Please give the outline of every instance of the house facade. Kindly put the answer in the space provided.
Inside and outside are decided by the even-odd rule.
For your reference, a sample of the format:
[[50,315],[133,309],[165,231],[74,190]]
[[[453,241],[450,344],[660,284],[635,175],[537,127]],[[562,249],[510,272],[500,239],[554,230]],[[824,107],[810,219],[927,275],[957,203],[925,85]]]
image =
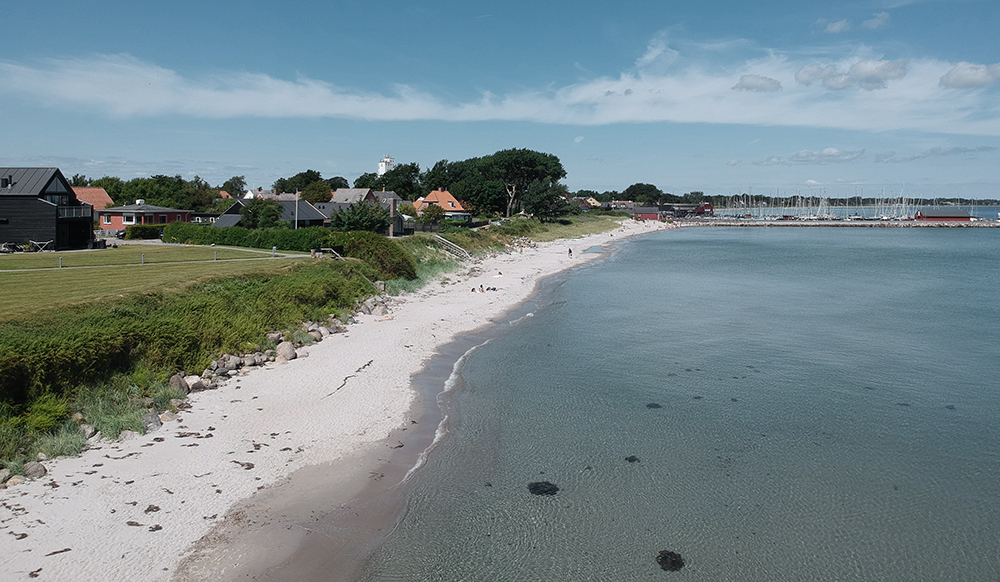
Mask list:
[[146,204],[144,200],[140,199],[134,204],[117,207],[107,208],[97,211],[99,228],[106,230],[122,230],[133,225],[151,225],[160,224],[165,225],[171,222],[191,222],[191,211],[168,208]]
[[34,242],[50,250],[85,248],[91,246],[94,239],[93,230],[93,206],[78,199],[73,189],[58,168],[35,168],[14,167],[0,169],[0,242],[24,244]]
[[[321,212],[309,202],[302,200],[276,200],[283,211],[279,221],[287,222],[295,228],[302,228],[312,226],[323,226],[328,217]],[[215,219],[212,225],[216,227],[229,227],[238,225],[242,217],[241,210],[251,200],[237,199],[229,208]]]

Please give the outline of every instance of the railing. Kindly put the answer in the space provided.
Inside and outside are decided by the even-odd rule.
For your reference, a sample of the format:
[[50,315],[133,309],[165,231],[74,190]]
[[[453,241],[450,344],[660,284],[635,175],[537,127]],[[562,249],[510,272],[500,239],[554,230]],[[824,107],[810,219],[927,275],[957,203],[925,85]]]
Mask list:
[[93,214],[93,208],[88,205],[82,205],[78,206],[58,206],[58,218],[91,218]]
[[446,251],[462,259],[467,260],[472,258],[470,254],[465,249],[438,235],[433,235],[434,239],[443,246]]

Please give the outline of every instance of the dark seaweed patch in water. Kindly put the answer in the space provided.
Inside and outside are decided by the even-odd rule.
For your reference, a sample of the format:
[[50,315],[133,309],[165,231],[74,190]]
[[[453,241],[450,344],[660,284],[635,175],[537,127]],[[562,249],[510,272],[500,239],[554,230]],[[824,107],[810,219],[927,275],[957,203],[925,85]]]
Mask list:
[[681,555],[671,551],[664,550],[660,551],[656,559],[657,562],[663,570],[672,571],[679,571],[684,565],[684,561]]
[[898,406],[907,407],[911,406],[909,405],[911,404],[904,402],[899,402],[895,404]]
[[738,399],[736,398],[730,398],[731,402],[738,402]]
[[945,405],[945,408],[949,410],[955,410],[956,407],[954,405],[950,405],[949,403],[949,405]]
[[655,403],[649,403],[645,406],[650,409],[658,409],[663,407],[659,403]]
[[699,400],[703,398],[702,396],[698,395],[694,396],[693,397],[694,400]]
[[630,463],[635,463],[640,461],[640,459],[636,456],[632,455],[625,458],[626,461]]
[[552,483],[545,481],[541,482],[528,483],[528,488],[531,493],[535,495],[555,495],[559,490],[558,486]]

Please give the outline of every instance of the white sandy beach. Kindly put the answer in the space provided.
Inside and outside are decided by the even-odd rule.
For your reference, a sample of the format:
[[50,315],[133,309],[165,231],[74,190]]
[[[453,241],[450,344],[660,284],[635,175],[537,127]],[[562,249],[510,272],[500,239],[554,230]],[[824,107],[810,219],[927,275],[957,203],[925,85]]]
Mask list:
[[[357,315],[358,323],[308,348],[308,357],[266,367],[228,381],[218,389],[191,394],[189,407],[157,431],[123,442],[105,442],[77,457],[46,461],[46,477],[0,491],[0,580],[212,580],[249,579],[252,572],[280,563],[297,548],[296,528],[286,525],[315,514],[318,508],[289,506],[287,491],[322,486],[329,504],[347,503],[372,481],[384,460],[418,424],[422,395],[412,387],[412,379],[442,347],[459,336],[490,325],[532,296],[540,279],[599,257],[582,251],[629,236],[666,228],[662,223],[626,221],[620,231],[549,243],[467,264],[444,283],[435,282],[416,293],[393,299],[388,317]],[[266,528],[280,520],[269,512],[281,512],[283,536],[271,536]],[[400,475],[387,471],[383,486],[391,489]],[[257,530],[251,541],[235,539],[242,530]],[[470,292],[479,286],[499,288],[494,292]],[[310,479],[310,472],[324,474],[322,479]],[[268,503],[285,493],[282,504]]]

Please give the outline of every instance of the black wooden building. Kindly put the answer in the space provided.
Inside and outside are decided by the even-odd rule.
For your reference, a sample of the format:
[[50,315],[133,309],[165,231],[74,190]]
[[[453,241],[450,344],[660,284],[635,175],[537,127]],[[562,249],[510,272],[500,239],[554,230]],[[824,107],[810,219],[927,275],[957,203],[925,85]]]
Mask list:
[[23,168],[0,168],[0,243],[15,243],[27,245],[33,242],[52,250],[87,248],[93,244],[93,209],[91,205],[78,200],[72,188],[58,168]]

